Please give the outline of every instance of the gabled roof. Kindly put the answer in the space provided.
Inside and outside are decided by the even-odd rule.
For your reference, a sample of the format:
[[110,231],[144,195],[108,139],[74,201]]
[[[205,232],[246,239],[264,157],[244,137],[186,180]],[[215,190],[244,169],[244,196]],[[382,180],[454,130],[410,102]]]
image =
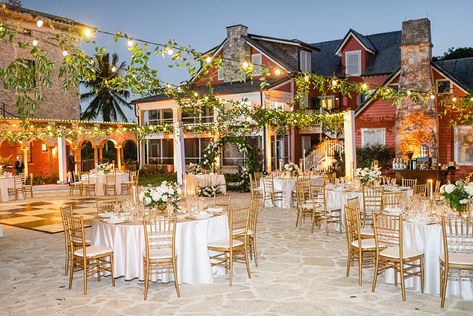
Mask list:
[[[367,35],[364,37],[376,48],[376,54],[369,59],[367,66],[361,76],[366,76],[386,74],[391,74],[400,68],[400,59],[401,31],[390,32]],[[336,50],[341,46],[344,39],[314,43],[313,46],[318,47],[321,51],[313,51],[312,56],[312,71],[317,74],[327,76],[343,76],[341,61],[341,57],[335,54]]]
[[432,62],[432,66],[464,90],[466,91],[473,90],[473,57],[469,57],[467,58],[463,58],[450,60],[438,61]]
[[341,56],[341,50],[346,43],[349,39],[351,37],[352,37],[356,38],[361,45],[369,52],[373,54],[376,54],[376,49],[369,39],[369,38],[359,33],[352,29],[351,28],[337,47],[335,51],[335,54]]
[[[247,81],[245,82],[234,82],[217,85],[212,86],[213,90],[211,94],[214,95],[223,95],[256,92],[262,91],[260,88],[260,81]],[[151,102],[168,100],[171,98],[164,94],[160,94],[156,95],[133,100],[130,103],[134,104]],[[273,78],[275,79],[268,78],[269,86],[266,86],[263,90],[268,90],[286,81],[290,80],[289,76],[282,78]],[[209,90],[207,86],[203,86],[201,87],[197,87],[196,90],[199,94],[209,94]]]
[[317,48],[312,45],[296,39],[290,39],[292,40],[266,36],[254,34],[248,34],[248,37],[259,40],[271,41],[274,42],[286,44],[299,46],[310,50],[316,49],[317,51]]

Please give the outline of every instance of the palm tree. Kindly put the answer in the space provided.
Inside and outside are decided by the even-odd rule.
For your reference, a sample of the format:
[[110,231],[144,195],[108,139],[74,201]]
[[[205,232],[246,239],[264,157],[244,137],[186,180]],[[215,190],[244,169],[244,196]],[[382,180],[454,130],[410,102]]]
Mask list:
[[111,63],[109,53],[104,53],[106,54],[95,55],[95,79],[83,83],[90,90],[80,95],[81,102],[91,101],[82,114],[80,119],[89,120],[95,120],[101,113],[104,121],[117,121],[118,117],[127,122],[126,116],[121,107],[132,109],[131,105],[126,100],[130,95],[129,91],[125,90],[112,90],[103,82],[106,80],[111,80],[116,77],[121,75],[119,71],[125,68],[125,62],[123,62],[118,66],[119,62],[117,53],[113,53]]

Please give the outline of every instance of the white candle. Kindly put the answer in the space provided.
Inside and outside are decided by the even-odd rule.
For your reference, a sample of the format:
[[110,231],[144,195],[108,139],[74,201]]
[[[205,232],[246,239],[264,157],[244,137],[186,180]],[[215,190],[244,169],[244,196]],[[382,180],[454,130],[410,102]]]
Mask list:
[[136,187],[134,184],[132,187],[133,205],[134,204],[138,203],[137,202],[136,197],[137,199],[136,194]]
[[303,153],[303,171],[305,171],[306,167],[306,151],[304,148]]
[[428,179],[428,181],[430,189],[430,198],[433,199],[433,181],[432,179]]

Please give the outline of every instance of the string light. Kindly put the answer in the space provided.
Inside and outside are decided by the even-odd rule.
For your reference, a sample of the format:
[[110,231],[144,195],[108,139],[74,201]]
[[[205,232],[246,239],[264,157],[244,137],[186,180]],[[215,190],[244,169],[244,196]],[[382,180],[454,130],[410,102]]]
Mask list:
[[194,92],[194,96],[197,97],[198,95],[198,93],[196,92]]
[[455,98],[454,96],[452,99],[453,102],[456,102],[457,100],[456,96]]
[[64,50],[62,53],[62,54],[65,58],[68,54],[67,50]]
[[277,75],[277,76],[281,74],[281,70],[280,69],[276,69],[275,71],[275,75]]
[[306,75],[304,76],[304,80],[308,82],[309,81],[309,77],[310,76]]
[[116,72],[117,70],[118,69],[114,66],[112,66],[111,69],[112,72]]
[[365,90],[369,89],[368,88],[368,85],[365,83],[362,84],[362,89]]
[[168,89],[171,89],[172,87],[172,85],[168,83],[167,86]]
[[407,93],[408,97],[409,96],[412,94],[410,90],[408,90]]
[[334,79],[334,81],[333,79],[331,83],[333,87],[337,86],[338,83],[337,80]]
[[38,40],[33,40],[32,43],[33,46],[37,46],[38,44]]
[[169,55],[173,55],[174,53],[173,49],[171,48],[170,47],[167,51],[168,56]]
[[91,29],[87,28],[85,28],[84,31],[84,35],[88,38],[92,37],[93,34]]
[[435,99],[435,95],[432,94],[430,97],[430,99],[434,100]]
[[208,63],[210,63],[212,60],[213,59],[209,56],[204,60]]
[[134,45],[134,41],[130,39],[127,41],[127,43],[128,47],[132,47]]
[[245,63],[244,61],[242,65],[243,67],[244,68],[248,68],[249,67],[249,63],[245,61]]
[[41,28],[43,25],[43,20],[42,19],[38,19],[36,23],[37,27]]

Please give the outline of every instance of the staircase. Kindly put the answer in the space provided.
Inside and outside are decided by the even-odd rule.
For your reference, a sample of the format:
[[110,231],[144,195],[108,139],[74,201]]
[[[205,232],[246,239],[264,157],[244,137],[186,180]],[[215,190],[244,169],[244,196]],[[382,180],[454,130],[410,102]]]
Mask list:
[[317,145],[306,157],[306,168],[315,170],[322,171],[333,164],[335,154],[337,151],[340,155],[344,153],[344,147],[343,140],[333,139],[327,139]]

